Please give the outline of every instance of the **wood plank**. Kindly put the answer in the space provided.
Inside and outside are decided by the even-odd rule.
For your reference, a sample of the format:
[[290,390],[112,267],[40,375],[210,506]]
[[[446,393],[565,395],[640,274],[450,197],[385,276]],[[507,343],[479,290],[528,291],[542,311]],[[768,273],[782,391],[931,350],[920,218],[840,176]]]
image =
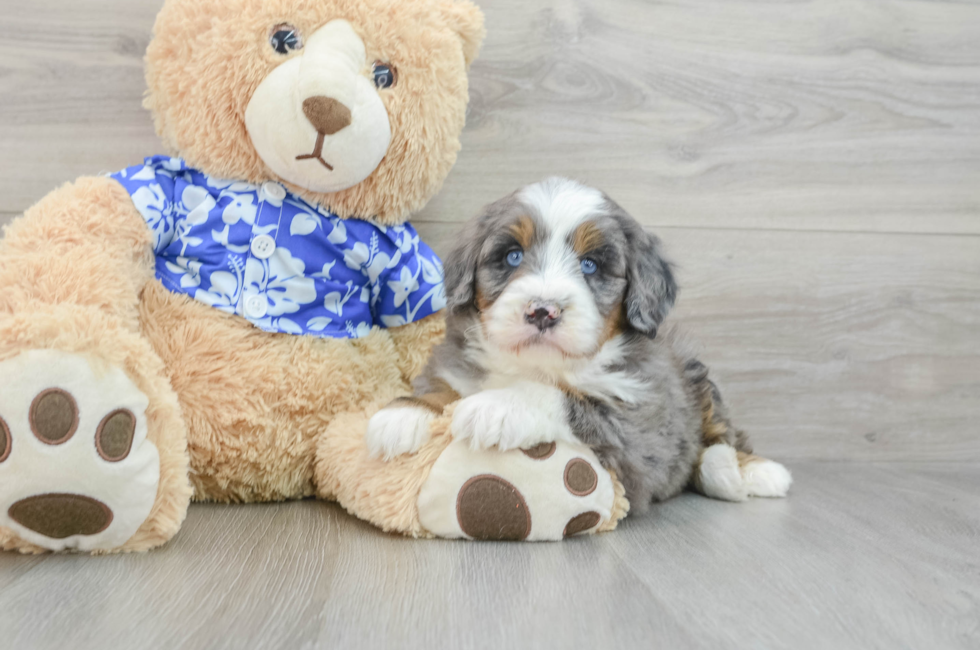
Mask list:
[[[445,189],[420,217],[427,220],[455,221],[516,186],[553,173],[572,175],[608,190],[653,225],[980,234],[980,4],[945,1],[886,2],[821,0],[783,5],[751,1],[650,3],[639,0],[546,0],[484,0],[490,38],[472,73],[472,105],[461,158]],[[143,84],[140,60],[159,1],[39,0],[0,12],[0,27],[8,36],[0,45],[0,158],[16,162],[0,179],[0,213],[18,213],[58,184],[82,174],[116,170],[160,150],[149,119],[140,106]],[[46,47],[36,47],[37,34],[44,34]]]
[[349,517],[332,504],[310,501],[260,506],[194,505],[179,537],[165,548],[150,554],[107,557],[53,556],[23,575],[11,575],[10,568],[33,560],[6,555],[0,569],[0,627],[10,648],[240,648],[244,647],[573,648],[899,647],[974,648],[978,642],[980,499],[977,465],[810,463],[794,466],[797,483],[789,499],[728,504],[690,494],[654,507],[647,517],[630,519],[616,533],[555,544],[505,544],[412,540],[387,536]]

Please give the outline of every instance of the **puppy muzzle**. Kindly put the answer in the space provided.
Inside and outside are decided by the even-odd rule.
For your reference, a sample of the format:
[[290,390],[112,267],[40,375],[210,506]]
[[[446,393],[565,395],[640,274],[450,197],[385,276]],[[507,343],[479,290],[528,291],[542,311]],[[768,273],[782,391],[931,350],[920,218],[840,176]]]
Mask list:
[[557,303],[534,300],[530,302],[527,306],[524,317],[527,323],[535,326],[538,330],[542,332],[555,326],[560,322],[562,309]]

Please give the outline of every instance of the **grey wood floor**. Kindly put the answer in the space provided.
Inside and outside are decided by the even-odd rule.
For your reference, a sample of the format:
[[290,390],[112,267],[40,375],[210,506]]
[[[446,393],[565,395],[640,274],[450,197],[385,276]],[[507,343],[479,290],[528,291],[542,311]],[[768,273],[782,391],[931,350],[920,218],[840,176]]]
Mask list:
[[[0,648],[91,647],[610,647],[977,648],[980,640],[980,3],[962,1],[482,0],[490,36],[472,72],[472,104],[460,160],[441,194],[413,221],[438,252],[445,253],[458,223],[518,185],[552,174],[570,175],[603,188],[665,240],[684,287],[674,315],[697,338],[735,413],[762,453],[787,461],[798,480],[789,499],[732,505],[685,495],[608,535],[555,545],[472,544],[394,539],[352,519],[333,504],[311,502],[245,507],[195,505],[175,542],[149,555],[105,558],[0,556]],[[143,89],[141,59],[160,0],[0,0],[0,222],[4,224],[57,185],[82,174],[118,170],[160,150],[149,118],[139,105]]]

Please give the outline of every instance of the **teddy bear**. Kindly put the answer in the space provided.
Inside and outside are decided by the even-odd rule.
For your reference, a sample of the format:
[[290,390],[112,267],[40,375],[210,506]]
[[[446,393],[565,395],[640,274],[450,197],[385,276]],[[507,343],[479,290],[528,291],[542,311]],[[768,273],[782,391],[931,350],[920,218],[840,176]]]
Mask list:
[[254,502],[316,497],[337,501],[349,512],[386,530],[416,537],[543,540],[612,529],[628,510],[621,485],[588,448],[559,443],[506,452],[472,450],[449,432],[452,404],[433,422],[431,440],[415,454],[384,462],[365,453],[364,432],[371,413],[404,393],[444,333],[442,263],[407,221],[438,191],[456,159],[468,101],[467,73],[484,37],[482,14],[469,0],[165,0],[146,54],[146,106],[167,152],[115,173],[78,179],[52,192],[7,227],[0,245],[0,546],[9,551],[139,552],[161,545],[177,534],[191,500]]

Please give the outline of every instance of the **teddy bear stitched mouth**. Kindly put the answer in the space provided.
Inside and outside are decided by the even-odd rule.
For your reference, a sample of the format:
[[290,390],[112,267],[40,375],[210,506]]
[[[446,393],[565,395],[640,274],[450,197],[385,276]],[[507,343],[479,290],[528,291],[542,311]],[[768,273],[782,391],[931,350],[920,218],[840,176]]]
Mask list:
[[297,156],[295,160],[302,160],[315,159],[332,172],[334,168],[322,158],[322,150],[325,138],[325,133],[319,133],[316,142],[314,150],[311,154],[305,154]]

